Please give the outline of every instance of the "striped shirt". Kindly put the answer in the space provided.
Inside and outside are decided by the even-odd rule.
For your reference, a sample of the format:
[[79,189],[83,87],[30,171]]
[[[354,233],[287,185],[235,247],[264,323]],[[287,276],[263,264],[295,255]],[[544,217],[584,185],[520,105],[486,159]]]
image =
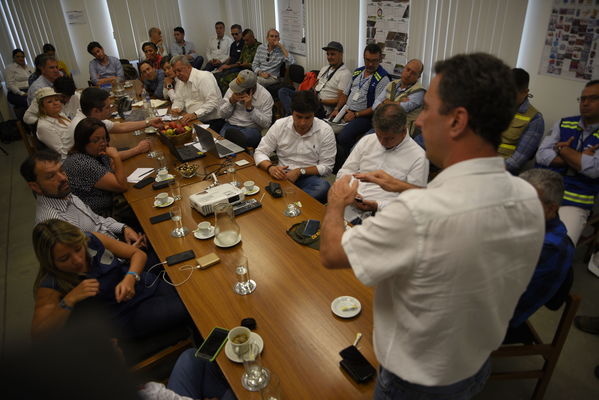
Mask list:
[[255,56],[253,60],[252,67],[253,71],[257,74],[261,72],[266,72],[275,77],[279,77],[282,63],[285,62],[292,64],[295,62],[293,55],[288,52],[288,57],[285,57],[282,51],[278,46],[269,52],[267,44],[263,44],[257,47]]
[[121,223],[110,217],[103,217],[93,212],[84,202],[72,193],[63,198],[52,198],[37,194],[36,216],[35,220],[36,224],[51,219],[57,219],[69,222],[83,231],[93,232],[97,232],[108,235],[115,238],[122,233],[125,224]]

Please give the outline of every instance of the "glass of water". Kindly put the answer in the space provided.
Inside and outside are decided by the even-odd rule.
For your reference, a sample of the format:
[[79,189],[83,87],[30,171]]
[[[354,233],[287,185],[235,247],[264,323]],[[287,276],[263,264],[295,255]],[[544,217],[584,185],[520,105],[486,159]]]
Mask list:
[[282,400],[280,385],[280,380],[278,376],[271,372],[270,374],[270,378],[269,382],[267,386],[260,390],[261,398],[263,400]]
[[181,200],[181,189],[179,181],[176,179],[171,179],[169,182],[169,187],[171,191],[171,194],[175,201]]
[[242,295],[246,295],[251,293],[255,290],[256,286],[255,281],[250,278],[248,259],[245,255],[241,255],[235,264],[235,271],[237,282],[234,287],[235,293]]
[[284,215],[291,217],[295,217],[300,215],[301,211],[296,200],[296,192],[295,188],[289,186],[289,187],[284,188],[284,193],[287,203],[286,207],[284,211]]
[[168,167],[167,160],[163,152],[161,151],[154,151],[154,157],[158,164],[157,172],[161,172],[159,171],[164,170],[168,171]]
[[148,139],[150,144],[150,150],[147,154],[147,157],[150,158],[156,158],[157,151],[155,150],[154,137],[149,135],[147,132],[145,138]]
[[182,210],[180,206],[173,206],[170,211],[171,218],[175,223],[175,228],[171,232],[171,236],[179,238],[183,237],[190,231],[182,225]]
[[262,365],[260,355],[260,349],[257,343],[250,343],[248,351],[242,355],[243,362],[245,371],[241,378],[242,386],[249,391],[258,391],[264,388],[269,384],[270,378],[270,371]]
[[235,163],[231,160],[225,163],[225,170],[227,174],[229,181],[233,186],[238,187],[239,187],[239,183],[237,180]]

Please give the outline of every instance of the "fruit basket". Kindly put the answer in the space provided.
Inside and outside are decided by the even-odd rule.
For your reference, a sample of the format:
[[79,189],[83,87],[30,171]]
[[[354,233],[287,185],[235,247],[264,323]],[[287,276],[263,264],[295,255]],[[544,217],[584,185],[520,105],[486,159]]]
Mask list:
[[168,141],[172,142],[175,146],[180,146],[191,141],[193,128],[190,124],[183,124],[179,122],[169,122],[164,124],[162,128],[159,128],[160,138],[163,142]]

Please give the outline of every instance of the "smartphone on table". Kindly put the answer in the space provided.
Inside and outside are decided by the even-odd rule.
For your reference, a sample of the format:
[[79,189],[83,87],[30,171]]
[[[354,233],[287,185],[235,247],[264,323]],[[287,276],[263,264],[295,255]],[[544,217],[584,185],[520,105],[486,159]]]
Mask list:
[[223,346],[225,345],[229,331],[223,328],[215,327],[201,345],[198,349],[195,354],[196,357],[206,359],[212,361],[216,358]]

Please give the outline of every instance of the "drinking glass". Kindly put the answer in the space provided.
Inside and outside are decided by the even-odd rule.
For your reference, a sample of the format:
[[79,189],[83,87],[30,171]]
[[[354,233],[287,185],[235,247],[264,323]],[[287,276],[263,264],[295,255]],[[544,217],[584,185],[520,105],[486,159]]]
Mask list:
[[163,152],[161,151],[154,151],[154,157],[158,164],[157,172],[161,171],[162,170],[167,170],[168,172],[168,167],[167,160]]
[[235,271],[237,279],[237,282],[234,287],[235,292],[240,295],[246,295],[251,293],[256,289],[256,284],[254,280],[250,279],[249,266],[247,257],[244,255],[240,256],[235,265]]
[[171,191],[171,194],[175,201],[181,200],[181,189],[179,181],[177,179],[173,179],[169,181],[169,187]]
[[155,149],[154,137],[150,136],[147,132],[145,138],[148,139],[150,144],[150,150],[147,154],[147,157],[150,158],[155,158],[157,153],[157,152]]
[[235,164],[233,161],[227,161],[225,164],[225,170],[228,176],[229,183],[236,187],[239,187],[239,183],[237,180]]
[[287,204],[283,214],[289,217],[295,217],[300,215],[301,211],[297,204],[296,197],[296,192],[295,188],[291,187],[287,187],[284,189],[284,193],[286,200]]
[[260,350],[257,343],[250,343],[247,353],[242,354],[242,358],[245,371],[241,378],[242,386],[249,391],[258,391],[267,386],[270,380],[270,371],[261,365]]
[[182,225],[182,210],[180,206],[173,206],[170,211],[171,218],[175,223],[175,228],[171,232],[171,236],[180,238],[185,236],[189,231],[187,228]]
[[270,378],[269,382],[266,387],[260,390],[261,398],[263,400],[282,400],[281,393],[280,384],[280,380],[278,376],[271,372],[270,374]]

